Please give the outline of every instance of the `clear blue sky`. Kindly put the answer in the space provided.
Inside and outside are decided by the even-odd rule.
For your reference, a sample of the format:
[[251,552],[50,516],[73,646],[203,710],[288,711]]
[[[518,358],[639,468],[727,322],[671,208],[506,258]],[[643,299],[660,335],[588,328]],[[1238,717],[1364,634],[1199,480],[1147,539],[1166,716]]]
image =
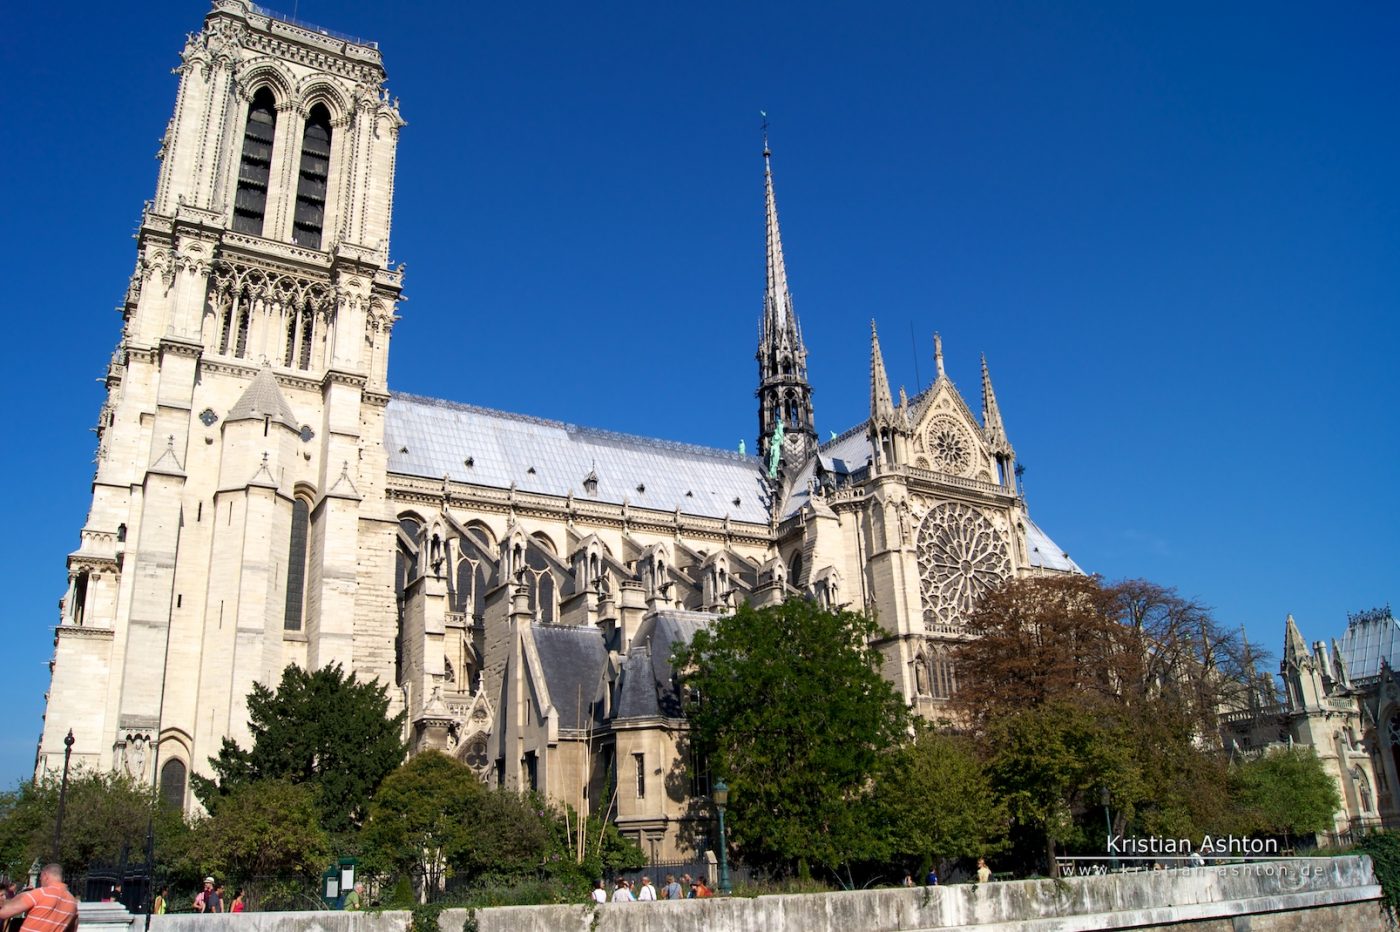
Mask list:
[[[300,0],[299,18],[380,41],[403,113],[393,253],[409,270],[389,368],[394,388],[621,430],[729,447],[755,434],[753,350],[764,282],[759,109],[768,110],[790,280],[809,345],[819,430],[844,430],[868,411],[868,319],[879,319],[892,380],[913,390],[932,375],[931,332],[942,331],[950,374],[976,406],[979,352],[986,351],[1036,520],[1087,570],[1174,584],[1277,653],[1289,611],[1311,639],[1341,634],[1347,612],[1397,600],[1396,351],[1400,346],[1400,8],[1394,4],[1192,3],[981,3],[431,4]],[[132,232],[156,179],[155,149],[171,112],[184,33],[200,28],[205,2],[36,5],[9,17],[2,35],[6,253],[11,259],[4,369],[11,375],[11,434],[2,468],[13,530],[4,539],[8,655],[0,783],[31,768],[65,564],[86,513],[102,372],[119,335],[118,305],[134,263]]]

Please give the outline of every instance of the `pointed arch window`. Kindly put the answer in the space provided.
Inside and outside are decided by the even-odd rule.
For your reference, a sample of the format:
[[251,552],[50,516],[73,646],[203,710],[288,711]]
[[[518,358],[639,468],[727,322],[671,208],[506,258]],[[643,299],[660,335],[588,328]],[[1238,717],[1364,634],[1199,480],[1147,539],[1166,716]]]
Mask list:
[[330,114],[324,105],[318,104],[310,110],[303,132],[293,231],[294,243],[313,249],[320,249],[322,237],[328,182],[331,141]]
[[277,116],[275,101],[269,88],[263,87],[254,94],[247,117],[236,192],[232,227],[235,231],[261,236],[263,229]]
[[288,552],[286,597],[284,612],[284,631],[298,631],[302,630],[305,587],[307,572],[307,558],[309,530],[309,503],[303,497],[297,497],[293,503],[291,529]]
[[177,758],[168,759],[162,766],[160,774],[160,801],[168,809],[182,812],[184,805],[187,774],[187,768],[183,761]]

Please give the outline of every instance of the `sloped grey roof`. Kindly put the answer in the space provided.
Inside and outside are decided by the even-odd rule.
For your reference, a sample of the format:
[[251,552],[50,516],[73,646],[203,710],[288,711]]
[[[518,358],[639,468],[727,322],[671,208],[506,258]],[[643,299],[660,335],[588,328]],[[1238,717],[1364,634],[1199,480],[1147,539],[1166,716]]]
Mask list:
[[1037,525],[1027,515],[1026,524],[1027,535],[1026,542],[1027,554],[1031,564],[1038,567],[1082,574],[1083,570]]
[[873,453],[863,422],[819,447],[817,453],[803,464],[791,485],[791,489],[783,505],[781,517],[785,519],[800,510],[810,499],[808,481],[814,477],[818,462],[827,473],[843,476],[867,466]]
[[624,662],[615,715],[618,719],[660,716],[678,719],[682,714],[681,701],[676,689],[670,659],[675,645],[691,642],[696,632],[712,623],[716,616],[710,613],[667,611],[646,617],[634,637],[632,648]]
[[[432,478],[447,476],[458,481],[501,488],[514,484],[522,491],[564,496],[572,491],[576,498],[619,504],[625,499],[635,506],[713,518],[763,523],[768,521],[762,469],[756,457],[705,447],[631,435],[402,393],[392,394],[386,414],[385,437],[390,472]],[[592,471],[599,482],[596,495],[587,495],[583,483]]]
[[593,626],[564,626],[535,624],[531,629],[551,701],[558,714],[559,728],[570,729],[587,726],[591,720],[601,721],[604,675],[607,653],[600,631]]
[[248,419],[261,420],[267,415],[295,431],[300,429],[297,418],[282,393],[270,368],[264,366],[254,377],[243,393],[226,415],[226,422]]

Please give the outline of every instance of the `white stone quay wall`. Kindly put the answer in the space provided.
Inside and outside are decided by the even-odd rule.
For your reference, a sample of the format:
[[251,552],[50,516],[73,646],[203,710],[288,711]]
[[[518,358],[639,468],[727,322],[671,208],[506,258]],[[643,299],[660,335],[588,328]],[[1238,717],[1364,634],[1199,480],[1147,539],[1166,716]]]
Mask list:
[[[151,917],[150,932],[406,932],[411,924],[412,915],[409,911],[357,912],[331,911],[295,911],[291,912],[249,912],[206,916],[194,913]],[[137,916],[132,926],[132,932],[143,932],[145,916]]]
[[[733,899],[572,906],[506,907],[478,911],[475,916],[478,932],[681,932],[885,932],[972,927],[981,932],[1034,932],[1165,928],[1221,930],[1248,928],[1254,932],[1368,932],[1386,927],[1370,857],[1358,856],[1112,875],[1057,881],[1044,880]],[[463,932],[467,910],[446,910],[439,919],[440,932]],[[1233,918],[1250,916],[1243,928]]]

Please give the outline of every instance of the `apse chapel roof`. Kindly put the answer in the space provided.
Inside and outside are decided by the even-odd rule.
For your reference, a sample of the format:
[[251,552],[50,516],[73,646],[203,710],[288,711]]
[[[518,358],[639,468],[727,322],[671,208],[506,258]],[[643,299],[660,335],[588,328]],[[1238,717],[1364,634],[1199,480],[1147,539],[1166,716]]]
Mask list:
[[[764,475],[757,458],[723,450],[620,433],[403,393],[392,393],[386,414],[385,435],[389,472],[437,479],[446,476],[458,482],[531,492],[618,504],[628,501],[632,506],[706,517],[767,524],[768,520]],[[589,493],[588,479],[596,479],[596,491]]]

